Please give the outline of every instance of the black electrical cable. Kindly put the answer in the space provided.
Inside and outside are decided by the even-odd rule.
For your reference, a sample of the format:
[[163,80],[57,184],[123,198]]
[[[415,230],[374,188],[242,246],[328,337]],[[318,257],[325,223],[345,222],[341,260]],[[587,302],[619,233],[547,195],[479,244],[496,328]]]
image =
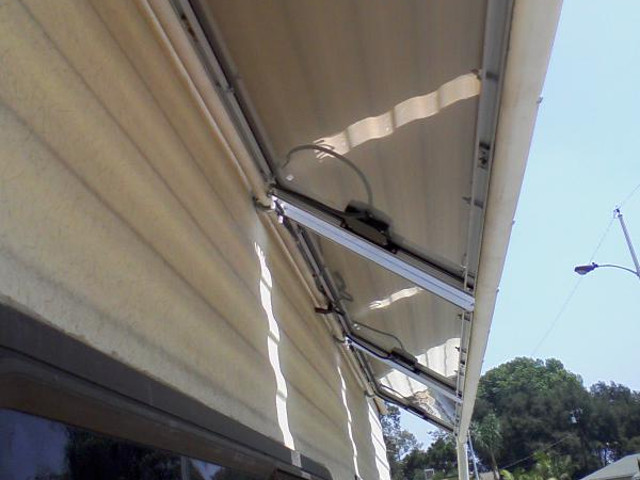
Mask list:
[[405,347],[401,340],[397,336],[393,334],[376,328],[361,322],[357,321],[353,325],[357,330],[357,327],[363,327],[376,333],[382,335],[393,338],[404,351],[409,351]]

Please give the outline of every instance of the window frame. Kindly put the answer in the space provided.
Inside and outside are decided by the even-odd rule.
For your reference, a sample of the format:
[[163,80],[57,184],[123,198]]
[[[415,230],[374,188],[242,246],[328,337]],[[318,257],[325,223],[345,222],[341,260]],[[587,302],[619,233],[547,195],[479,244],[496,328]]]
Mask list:
[[267,478],[279,471],[310,480],[332,480],[327,468],[305,456],[177,391],[10,306],[0,304],[0,408],[14,410],[63,423],[100,434],[202,460]]

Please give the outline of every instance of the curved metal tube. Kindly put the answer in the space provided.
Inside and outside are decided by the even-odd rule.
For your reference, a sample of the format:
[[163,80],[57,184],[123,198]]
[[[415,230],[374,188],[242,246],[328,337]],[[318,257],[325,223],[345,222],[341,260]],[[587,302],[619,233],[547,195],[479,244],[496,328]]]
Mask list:
[[364,174],[353,162],[343,155],[336,152],[330,148],[321,145],[313,144],[305,144],[292,148],[287,154],[287,160],[279,169],[284,169],[292,160],[291,156],[295,153],[300,151],[309,150],[320,151],[329,155],[341,161],[353,170],[361,180],[365,188],[367,196],[367,203],[370,208],[373,208],[373,192],[368,180]]

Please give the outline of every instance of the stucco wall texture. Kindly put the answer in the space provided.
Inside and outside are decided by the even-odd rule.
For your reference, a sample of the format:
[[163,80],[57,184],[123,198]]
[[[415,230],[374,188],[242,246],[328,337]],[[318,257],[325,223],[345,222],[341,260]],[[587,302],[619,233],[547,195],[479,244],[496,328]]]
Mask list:
[[389,478],[377,414],[342,357],[285,254],[252,204],[251,196],[223,146],[225,141],[209,126],[136,1],[59,0],[55,2],[0,0],[0,295],[65,332],[326,465],[336,479]]

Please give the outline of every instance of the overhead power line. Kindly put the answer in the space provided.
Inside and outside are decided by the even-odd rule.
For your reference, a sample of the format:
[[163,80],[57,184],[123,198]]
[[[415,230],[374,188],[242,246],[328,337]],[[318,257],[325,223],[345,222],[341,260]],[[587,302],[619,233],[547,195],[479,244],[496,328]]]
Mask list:
[[[530,354],[531,358],[535,355],[540,347],[548,337],[555,327],[563,315],[582,282],[584,277],[580,276],[575,282],[562,303],[557,313],[546,331]],[[592,253],[589,262],[590,264],[597,254],[610,230],[614,220],[613,215],[609,222]]]
[[[563,315],[582,282],[584,277],[580,277],[576,281],[568,293],[561,305],[557,313],[554,317],[550,325],[532,351],[530,355],[532,357],[535,355],[540,347],[548,337],[555,327]],[[610,230],[615,218],[613,215],[600,238],[589,260],[590,264],[594,259],[601,247]],[[640,189],[640,182],[624,197],[618,208],[620,208],[626,204]]]
[[626,204],[640,189],[640,182],[623,200],[619,205],[619,209],[620,208]]
[[579,277],[575,282],[572,288],[567,296],[563,302],[559,310],[545,333],[538,342],[535,347],[532,351],[530,355],[532,357],[536,354],[539,348],[544,342],[555,327],[558,322],[564,313],[566,309],[579,287],[584,277]]
[[504,470],[510,468],[523,462],[534,457],[538,453],[542,453],[549,450],[554,447],[568,438],[572,435],[571,432],[557,441],[551,444],[544,448],[535,451],[529,455],[507,465],[499,468],[499,470]]

